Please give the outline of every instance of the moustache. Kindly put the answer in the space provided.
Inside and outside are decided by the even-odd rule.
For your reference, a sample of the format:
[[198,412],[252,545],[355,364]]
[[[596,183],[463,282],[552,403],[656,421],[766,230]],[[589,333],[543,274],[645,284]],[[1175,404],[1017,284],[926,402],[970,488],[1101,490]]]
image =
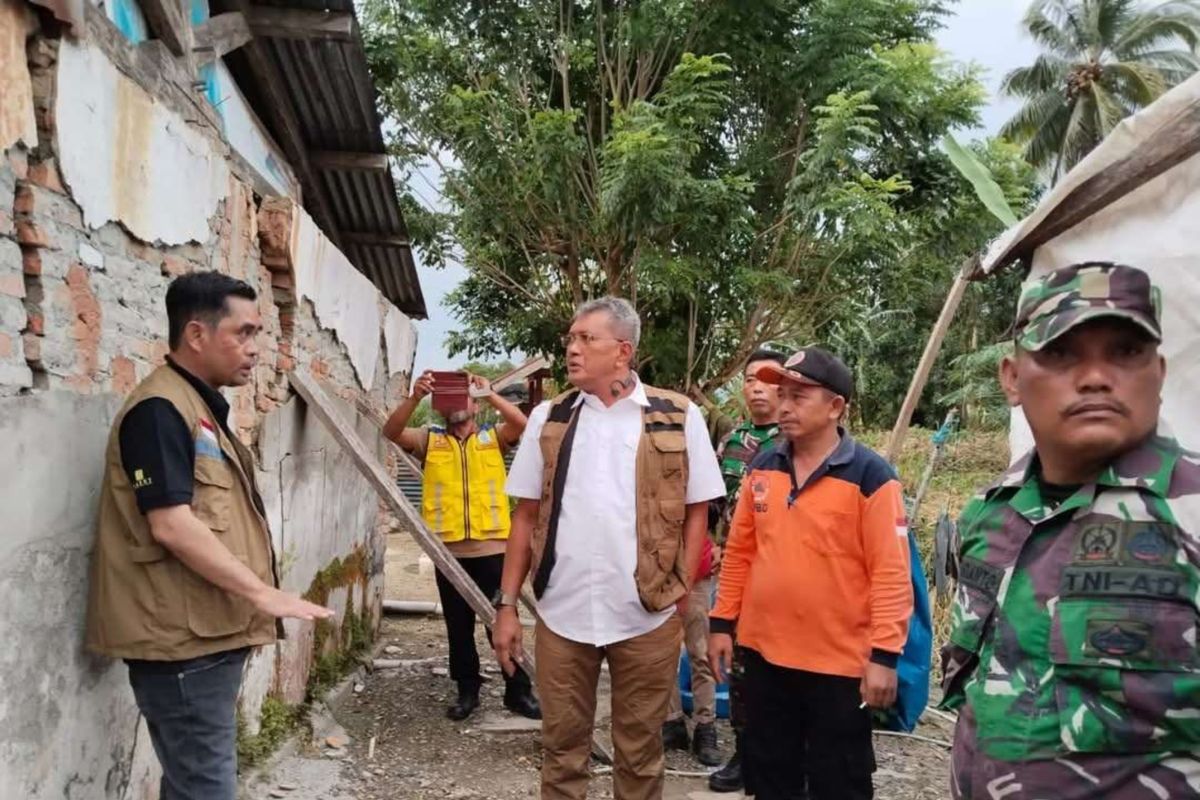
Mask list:
[[1063,410],[1063,416],[1072,416],[1093,411],[1111,411],[1123,415],[1128,415],[1128,409],[1126,405],[1117,400],[1110,398],[1101,399],[1087,398],[1072,403]]

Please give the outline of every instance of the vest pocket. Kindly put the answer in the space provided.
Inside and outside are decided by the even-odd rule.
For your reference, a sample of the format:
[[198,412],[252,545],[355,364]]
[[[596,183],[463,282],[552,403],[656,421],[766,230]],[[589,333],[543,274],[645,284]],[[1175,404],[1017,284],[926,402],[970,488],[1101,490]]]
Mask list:
[[1197,613],[1189,602],[1125,598],[1109,599],[1062,598],[1056,605],[1051,619],[1050,654],[1056,679],[1055,694],[1062,744],[1068,752],[1100,753],[1111,752],[1141,753],[1196,749],[1200,744],[1200,726],[1194,725],[1195,698],[1200,695],[1200,660],[1196,646]]
[[[181,564],[182,569],[188,628],[197,636],[203,638],[221,638],[244,632],[249,627],[253,614],[253,608],[249,602],[216,586]],[[233,553],[238,560],[247,563],[246,555]]]
[[197,455],[194,472],[194,488],[191,506],[195,515],[213,531],[222,532],[229,528],[232,512],[232,491],[234,478],[230,467],[224,459],[218,459]]

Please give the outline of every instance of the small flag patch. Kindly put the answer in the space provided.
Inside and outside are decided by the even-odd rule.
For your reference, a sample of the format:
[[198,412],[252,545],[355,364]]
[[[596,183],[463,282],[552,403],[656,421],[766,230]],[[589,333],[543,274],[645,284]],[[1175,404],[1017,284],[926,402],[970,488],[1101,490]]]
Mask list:
[[896,533],[898,537],[907,537],[908,531],[907,520],[903,517],[897,518],[895,523],[896,527]]

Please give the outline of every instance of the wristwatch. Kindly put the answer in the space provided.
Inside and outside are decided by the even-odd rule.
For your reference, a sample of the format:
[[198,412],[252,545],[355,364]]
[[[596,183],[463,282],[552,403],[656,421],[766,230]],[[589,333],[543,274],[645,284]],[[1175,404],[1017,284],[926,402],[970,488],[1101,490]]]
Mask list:
[[497,611],[506,606],[517,607],[517,596],[505,593],[501,590],[497,590],[492,599],[492,605]]

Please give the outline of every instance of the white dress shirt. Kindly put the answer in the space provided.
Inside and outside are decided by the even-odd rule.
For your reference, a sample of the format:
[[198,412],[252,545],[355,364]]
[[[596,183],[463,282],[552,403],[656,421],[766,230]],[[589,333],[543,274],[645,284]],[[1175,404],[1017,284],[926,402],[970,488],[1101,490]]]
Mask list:
[[[651,632],[668,620],[674,609],[648,612],[639,599],[635,578],[637,551],[635,474],[637,449],[643,428],[642,409],[649,405],[644,388],[639,380],[631,394],[608,407],[594,395],[581,392],[574,405],[581,405],[563,494],[557,532],[555,564],[548,584],[538,603],[539,616],[554,633],[572,641],[601,647]],[[689,403],[686,413],[685,434],[689,467],[685,503],[702,503],[724,494],[724,485],[703,419],[696,405]],[[507,492],[511,497],[541,500],[544,464],[539,439],[551,404],[543,402],[531,414],[507,479]]]

